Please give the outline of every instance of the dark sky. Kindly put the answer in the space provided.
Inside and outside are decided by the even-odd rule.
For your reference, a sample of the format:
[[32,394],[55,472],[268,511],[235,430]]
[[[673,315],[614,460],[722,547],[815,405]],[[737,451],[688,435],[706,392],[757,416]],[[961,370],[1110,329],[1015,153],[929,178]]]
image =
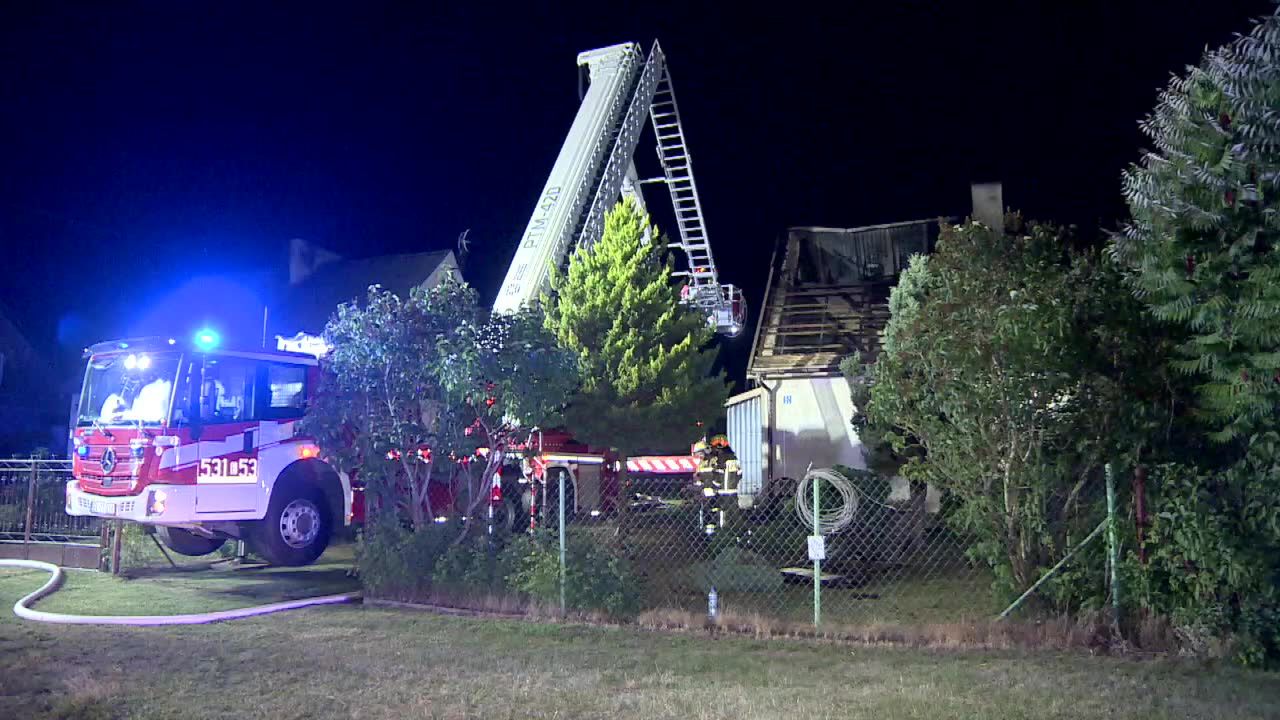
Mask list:
[[[123,333],[160,293],[197,275],[284,264],[289,237],[305,238],[353,256],[451,247],[459,232],[470,227],[476,253],[467,275],[489,296],[495,290],[577,107],[576,52],[617,42],[661,40],[670,61],[713,245],[725,280],[745,286],[757,311],[771,243],[788,225],[850,226],[966,213],[971,180],[1003,180],[1006,202],[1032,217],[1076,223],[1088,234],[1122,217],[1119,173],[1143,145],[1137,126],[1169,75],[1272,9],[1269,1],[841,4],[862,9],[829,12],[775,2],[759,13],[721,3],[703,10],[649,3],[527,4],[529,13],[458,3],[450,11],[373,4],[181,3],[109,4],[6,3],[0,11],[0,241],[8,252],[0,299],[35,344],[73,356],[83,344]],[[728,346],[739,359],[750,345],[749,333]],[[639,151],[641,162],[654,162],[647,143]]]

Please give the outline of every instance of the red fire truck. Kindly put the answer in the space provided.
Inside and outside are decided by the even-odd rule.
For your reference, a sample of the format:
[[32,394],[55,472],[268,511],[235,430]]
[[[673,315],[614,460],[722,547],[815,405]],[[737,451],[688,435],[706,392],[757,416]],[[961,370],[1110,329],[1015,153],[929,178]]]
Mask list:
[[[220,349],[216,334],[202,330],[191,343],[165,339],[135,339],[101,343],[90,348],[73,441],[74,477],[66,489],[66,513],[122,519],[154,526],[164,545],[185,556],[211,553],[229,539],[244,539],[254,552],[276,565],[305,565],[320,557],[336,528],[363,521],[362,484],[323,461],[316,443],[295,431],[320,376],[316,355],[284,351]],[[562,431],[531,433],[534,448],[521,447],[512,456],[523,461],[504,469],[495,516],[508,530],[519,526],[540,507],[559,507],[547,501],[564,473],[568,512],[593,516],[610,514],[619,501],[616,459],[576,442]],[[627,465],[634,474],[680,481],[696,469],[689,456],[630,458]],[[448,477],[429,488],[432,508],[455,508],[461,484]]]
[[66,511],[70,514],[117,518],[153,525],[163,542],[178,553],[195,556],[214,551],[229,538],[244,539],[267,560],[282,565],[302,565],[314,561],[325,548],[335,527],[351,522],[353,493],[349,480],[318,458],[318,446],[295,433],[295,424],[304,415],[308,393],[318,382],[317,358],[303,354],[265,350],[239,351],[220,349],[216,334],[202,330],[190,344],[164,339],[121,340],[91,346],[73,439],[75,473],[66,490]]

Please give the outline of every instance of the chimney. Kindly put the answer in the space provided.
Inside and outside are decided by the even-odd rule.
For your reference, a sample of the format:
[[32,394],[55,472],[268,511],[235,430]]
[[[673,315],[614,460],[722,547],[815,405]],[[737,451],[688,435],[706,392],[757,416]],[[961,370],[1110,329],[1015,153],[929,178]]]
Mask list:
[[972,212],[973,219],[999,232],[1004,232],[1004,206],[1002,194],[1002,184],[997,182],[989,183],[975,183],[971,184]]

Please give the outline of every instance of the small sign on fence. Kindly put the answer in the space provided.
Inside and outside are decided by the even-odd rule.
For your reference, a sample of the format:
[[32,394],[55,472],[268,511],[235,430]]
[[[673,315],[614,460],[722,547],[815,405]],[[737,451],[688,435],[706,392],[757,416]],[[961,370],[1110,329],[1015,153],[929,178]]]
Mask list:
[[820,535],[813,535],[807,537],[808,554],[811,561],[820,561],[826,559],[825,544],[825,537]]

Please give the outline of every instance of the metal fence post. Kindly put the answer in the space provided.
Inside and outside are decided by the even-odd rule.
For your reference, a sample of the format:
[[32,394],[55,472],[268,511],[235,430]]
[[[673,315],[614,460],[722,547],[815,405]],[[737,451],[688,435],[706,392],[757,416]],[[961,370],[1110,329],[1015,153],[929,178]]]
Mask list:
[[[813,583],[814,585],[813,598],[814,625],[815,629],[819,626],[821,615],[821,560],[816,554],[813,559],[814,569]],[[813,487],[813,531],[815,536],[822,537],[819,518],[820,510],[820,494],[819,490],[820,478],[815,475],[812,479]]]
[[1118,624],[1120,620],[1120,596],[1121,592],[1118,569],[1119,559],[1118,532],[1115,507],[1116,503],[1115,489],[1113,468],[1111,463],[1107,463],[1104,468],[1106,482],[1108,558],[1113,616],[1113,623]]
[[35,507],[38,500],[37,493],[37,462],[33,456],[30,460],[30,468],[24,529],[24,556],[29,560],[30,552],[30,546]]
[[110,523],[105,521],[100,523],[99,544],[99,571],[108,571],[110,558],[108,553],[110,546]]
[[122,538],[124,527],[123,521],[117,520],[113,523],[114,527],[114,536],[112,544],[112,552],[111,563],[113,575],[119,575],[121,571],[120,562],[121,564]]
[[566,613],[566,524],[565,471],[557,471],[558,482],[559,550],[559,588],[560,610],[562,615]]

